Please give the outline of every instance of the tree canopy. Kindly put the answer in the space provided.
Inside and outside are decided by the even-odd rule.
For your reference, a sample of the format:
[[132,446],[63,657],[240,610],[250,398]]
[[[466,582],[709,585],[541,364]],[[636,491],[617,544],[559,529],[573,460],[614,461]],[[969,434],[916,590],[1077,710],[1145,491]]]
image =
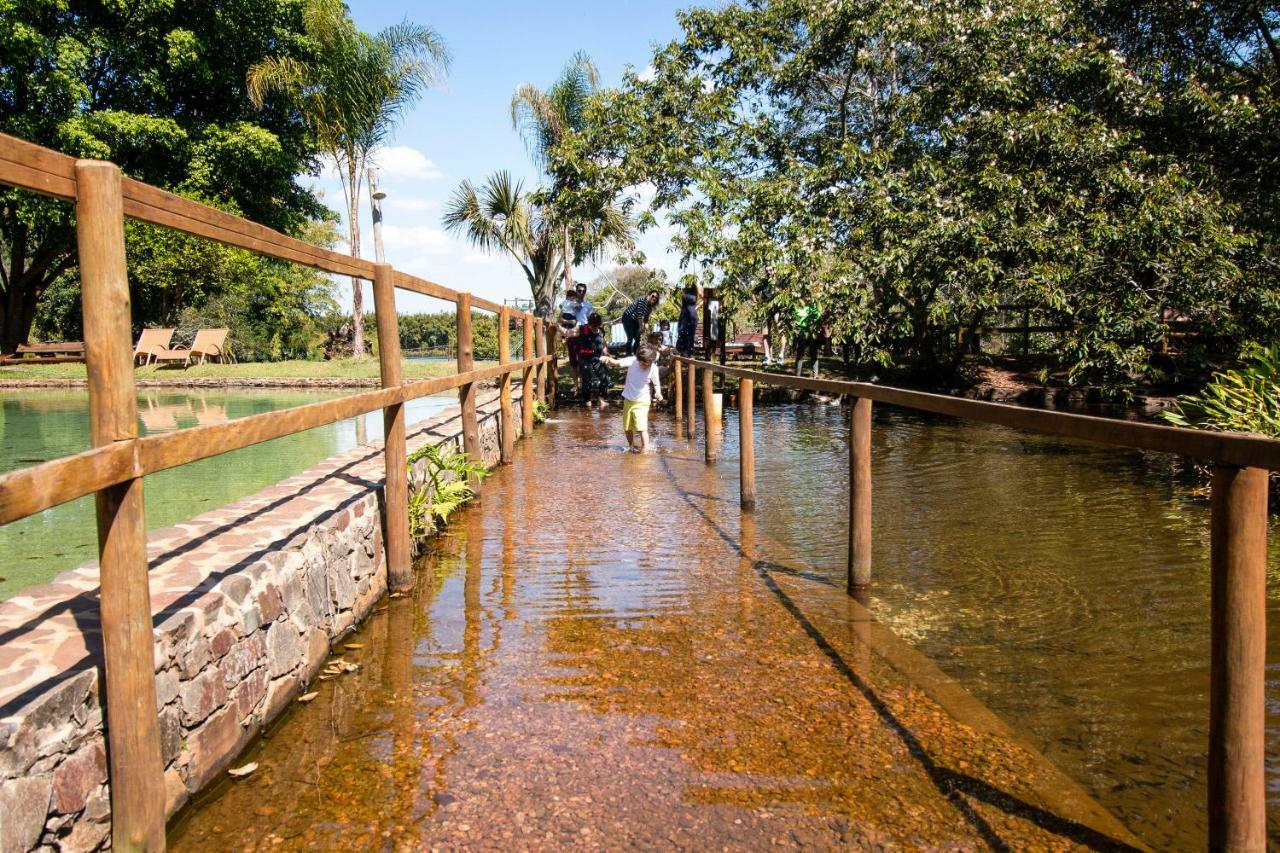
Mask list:
[[[271,226],[294,232],[326,211],[294,178],[315,169],[314,143],[300,114],[285,105],[256,109],[245,95],[245,72],[266,55],[305,56],[308,49],[300,28],[300,4],[295,0],[139,0],[129,3],[49,2],[45,0],[19,0],[0,5],[0,131],[78,156],[113,160],[130,176],[206,201]],[[0,352],[25,342],[39,302],[52,283],[74,266],[74,235],[69,205],[14,190],[0,190]]]
[[954,371],[967,347],[958,330],[989,324],[1003,302],[1025,304],[1039,321],[1063,328],[1052,355],[1077,379],[1116,383],[1167,369],[1157,356],[1169,316],[1184,318],[1206,355],[1228,358],[1280,321],[1275,274],[1276,95],[1275,8],[1222,4],[1077,3],[1072,0],[1012,0],[998,5],[910,0],[838,0],[820,5],[795,0],[756,1],[681,13],[682,37],[655,50],[650,74],[628,74],[620,88],[600,92],[586,108],[583,129],[557,146],[551,159],[566,203],[648,182],[656,188],[653,205],[678,227],[675,244],[728,298],[786,322],[796,307],[813,307],[862,364],[906,363],[934,373]]

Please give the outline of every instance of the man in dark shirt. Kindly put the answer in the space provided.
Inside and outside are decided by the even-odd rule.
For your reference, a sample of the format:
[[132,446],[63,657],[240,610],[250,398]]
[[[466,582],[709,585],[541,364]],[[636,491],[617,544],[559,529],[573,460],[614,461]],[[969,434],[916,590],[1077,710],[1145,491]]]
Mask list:
[[650,291],[647,295],[636,299],[623,313],[622,318],[623,327],[627,337],[626,352],[627,356],[633,355],[638,349],[650,316],[654,308],[658,304],[660,297],[659,291],[655,289]]

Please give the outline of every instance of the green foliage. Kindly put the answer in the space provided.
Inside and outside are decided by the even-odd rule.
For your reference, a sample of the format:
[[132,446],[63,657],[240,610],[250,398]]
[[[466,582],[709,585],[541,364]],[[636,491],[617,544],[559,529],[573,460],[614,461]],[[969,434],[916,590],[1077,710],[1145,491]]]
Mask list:
[[[130,176],[218,204],[269,226],[291,232],[324,213],[316,199],[293,178],[314,167],[314,144],[298,113],[283,105],[257,111],[244,95],[247,68],[267,55],[299,58],[307,53],[297,0],[210,0],[203,2],[82,3],[17,0],[0,4],[0,131],[79,156],[112,159]],[[0,351],[25,340],[42,298],[51,291],[66,292],[64,277],[74,271],[74,236],[70,205],[15,190],[1,190],[0,201]]]
[[537,425],[544,424],[550,413],[550,406],[545,400],[535,400],[533,403],[532,414],[533,422]]
[[[399,315],[397,319],[400,333],[401,346],[403,350],[444,350],[451,354],[457,354],[457,320],[455,312],[439,312],[428,314],[415,314]],[[477,360],[493,361],[498,359],[498,321],[496,316],[488,313],[472,311],[472,324],[473,357]],[[513,342],[513,354],[516,350]]]
[[678,292],[672,289],[664,271],[636,265],[618,267],[600,275],[589,285],[588,296],[597,311],[607,318],[616,318],[638,298],[655,289],[664,297],[653,310],[651,320],[676,319],[679,314]]
[[1163,413],[1164,420],[1179,426],[1222,431],[1242,431],[1280,438],[1280,343],[1267,348],[1257,347],[1252,351],[1249,364],[1241,368],[1215,373],[1213,379],[1198,393],[1179,397],[1171,410]]
[[1050,353],[1074,380],[1122,385],[1141,374],[1153,375],[1166,315],[1184,315],[1210,357],[1231,357],[1280,322],[1280,294],[1274,286],[1277,184],[1276,156],[1277,56],[1264,42],[1276,15],[1231,17],[1222,5],[1157,4],[1154,17],[1175,22],[1172,32],[1153,26],[1149,3],[1082,4],[1066,0],[1014,0],[993,6],[948,0],[923,5],[911,0],[840,0],[820,5],[796,0],[760,1],[681,13],[682,37],[656,50],[646,79],[629,74],[620,88],[599,93],[586,108],[582,131],[568,135],[552,150],[552,173],[566,175],[555,203],[569,205],[650,182],[656,190],[647,224],[664,215],[678,230],[674,242],[705,283],[718,285],[728,304],[789,325],[796,309],[816,308],[824,324],[861,364],[908,364],[937,375],[956,370],[964,354],[955,328],[989,325],[1001,303],[1027,303],[1038,323],[1069,328]]
[[[491,472],[482,464],[473,461],[450,445],[425,445],[407,456],[407,463],[410,480],[409,511],[411,538],[422,538],[445,524],[452,513],[473,496],[472,481],[483,479]],[[425,462],[425,471],[420,478],[415,473],[415,467],[419,461]]]

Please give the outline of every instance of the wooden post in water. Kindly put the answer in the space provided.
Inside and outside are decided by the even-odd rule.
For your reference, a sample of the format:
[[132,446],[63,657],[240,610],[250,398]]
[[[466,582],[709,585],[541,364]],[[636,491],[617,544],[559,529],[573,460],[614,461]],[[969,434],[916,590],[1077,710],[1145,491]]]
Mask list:
[[[384,408],[384,433],[386,540],[385,544],[389,590],[406,591],[414,586],[410,546],[405,421],[402,402]],[[397,317],[395,307],[394,270],[389,264],[376,263],[373,285],[381,380],[382,388],[392,388],[402,385],[403,373]]]
[[1209,753],[1209,849],[1215,851],[1261,851],[1267,848],[1265,787],[1266,561],[1268,470],[1215,466],[1212,483],[1211,528],[1211,677]]
[[[468,383],[459,387],[459,399],[461,407],[461,416],[463,449],[468,458],[474,462],[482,462],[481,457],[476,409],[476,392],[474,383]],[[459,293],[457,303],[457,371],[461,374],[474,370],[471,304],[471,293]],[[473,480],[473,490],[479,485]]]
[[717,435],[714,410],[713,389],[714,371],[705,367],[702,371],[702,388],[705,458],[706,463],[714,463],[717,458]]
[[739,385],[738,401],[739,409],[740,473],[740,504],[743,509],[754,509],[756,501],[755,466],[753,439],[753,380],[742,378]]
[[[531,436],[533,429],[533,407],[535,395],[534,388],[534,376],[535,368],[525,368],[523,375],[522,398],[522,434],[526,437]],[[534,325],[532,315],[525,314],[523,324],[523,359],[527,361],[534,357]]]
[[[512,461],[514,450],[514,431],[510,373],[504,373],[500,378],[500,458],[501,464],[508,464]],[[509,312],[505,305],[498,314],[498,336],[499,364],[504,365],[509,364],[511,360],[510,353]]]
[[[542,318],[535,318],[535,333],[534,337],[536,357],[541,358],[546,354],[546,342],[543,332],[544,323]],[[538,366],[537,373],[537,401],[546,402],[546,385],[547,367],[545,363]]]
[[[554,358],[546,365],[548,406],[555,410],[557,403],[558,381],[558,360]],[[545,345],[546,351],[554,356],[558,353],[559,328],[556,324],[544,325]]]
[[682,437],[683,427],[683,388],[682,377],[683,369],[679,361],[673,361],[671,368],[673,387],[672,394],[677,438]]
[[[146,546],[143,480],[135,477],[97,492],[96,511],[100,558],[100,614],[104,662],[113,846],[116,850],[163,850],[165,846],[165,792],[154,671],[154,644]],[[127,280],[120,170],[114,164],[81,159],[75,166],[77,235],[89,396],[91,440],[95,448],[138,438],[132,339],[130,294]]]
[[685,422],[687,438],[691,440],[695,438],[696,432],[696,366],[692,363],[688,363],[685,388]]
[[851,407],[851,421],[849,437],[850,468],[849,483],[850,487],[849,504],[847,587],[850,594],[868,586],[871,578],[872,521],[871,433],[872,429],[872,401],[867,398],[855,398]]

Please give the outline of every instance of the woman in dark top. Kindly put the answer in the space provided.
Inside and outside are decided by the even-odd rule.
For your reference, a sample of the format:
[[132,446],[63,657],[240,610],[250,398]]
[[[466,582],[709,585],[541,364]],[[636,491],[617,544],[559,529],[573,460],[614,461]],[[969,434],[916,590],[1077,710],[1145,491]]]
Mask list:
[[681,299],[681,309],[678,322],[678,330],[676,348],[678,353],[685,356],[692,356],[694,349],[694,345],[697,323],[698,290],[696,284],[690,283],[684,287]]
[[634,355],[639,348],[642,336],[647,326],[651,313],[660,300],[660,293],[656,290],[651,290],[644,296],[638,298],[623,312],[621,320],[627,337],[626,356]]
[[594,407],[598,400],[601,404],[610,384],[610,375],[608,369],[599,359],[607,353],[603,329],[603,320],[598,313],[592,312],[588,319],[588,324],[581,327],[577,336],[578,356],[583,392],[583,397],[589,408]]

